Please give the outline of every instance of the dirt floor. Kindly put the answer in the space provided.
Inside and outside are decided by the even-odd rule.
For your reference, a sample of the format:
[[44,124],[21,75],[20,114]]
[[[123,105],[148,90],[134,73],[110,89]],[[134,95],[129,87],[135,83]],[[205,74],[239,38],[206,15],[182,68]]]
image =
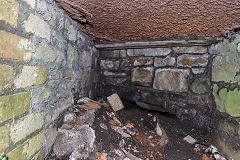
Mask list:
[[[123,101],[124,109],[114,112],[110,105],[103,101],[98,101],[98,102],[90,100],[91,101],[84,104],[82,102],[71,107],[63,114],[64,122],[58,130],[58,135],[53,147],[53,150],[45,160],[75,160],[79,159],[96,160],[213,160],[209,154],[204,151],[213,143],[210,135],[203,134],[192,125],[191,121],[181,121],[174,116],[166,113],[163,113],[142,109],[132,102],[127,101]],[[187,136],[191,136],[196,141],[191,144],[183,139]],[[226,160],[224,159],[217,159],[218,160]]]
[[[202,135],[201,132],[194,128],[189,121],[179,121],[175,116],[167,114],[151,111],[145,110],[137,107],[135,103],[124,101],[124,109],[115,113],[116,117],[122,124],[119,125],[126,126],[125,132],[132,136],[125,138],[120,134],[115,131],[111,128],[111,120],[108,109],[104,108],[101,109],[96,112],[96,116],[93,124],[93,128],[95,131],[96,137],[95,146],[96,144],[95,150],[92,155],[89,159],[96,159],[96,152],[104,154],[107,159],[125,159],[121,157],[121,148],[123,148],[133,155],[137,157],[145,160],[149,159],[150,160],[197,160],[208,159],[208,157],[205,157],[203,148],[211,144],[211,138],[207,135]],[[161,128],[165,131],[168,138],[166,143],[161,144],[161,137],[157,135],[155,130],[157,121],[159,123]],[[188,135],[194,137],[198,143],[206,145],[201,145],[195,146],[195,144],[191,145],[182,139]]]

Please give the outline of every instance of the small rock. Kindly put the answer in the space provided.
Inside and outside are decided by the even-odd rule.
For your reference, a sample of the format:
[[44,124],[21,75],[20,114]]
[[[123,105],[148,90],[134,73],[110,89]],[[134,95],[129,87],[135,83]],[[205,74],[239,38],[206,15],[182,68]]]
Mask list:
[[85,104],[89,102],[90,102],[91,99],[87,97],[84,97],[80,99],[76,102],[79,104]]
[[73,113],[66,113],[64,116],[64,123],[69,122],[75,119],[76,117],[77,116]]
[[62,158],[65,156],[70,155],[70,159],[72,160],[77,159],[87,158],[91,152],[92,150],[95,139],[95,132],[92,128],[87,125],[82,125],[84,126],[79,127],[77,131],[75,130],[68,130],[59,128],[55,143],[54,142],[53,150],[57,157],[61,159]]
[[147,114],[149,115],[147,116],[152,117],[152,114],[150,113]]
[[156,146],[152,143],[149,144],[153,147]]
[[156,122],[157,119],[154,115],[153,120],[153,122]]
[[125,154],[130,160],[143,160],[135,156],[129,152],[128,152],[123,148],[121,148],[122,150]]
[[115,152],[115,154],[120,157],[124,154],[123,153],[121,150],[117,149],[113,151]]
[[77,106],[81,109],[88,110],[96,110],[101,108],[101,106],[99,104],[92,102],[84,104]]
[[192,144],[196,143],[198,141],[192,137],[188,135],[188,136],[185,137],[184,140],[189,143]]
[[203,160],[211,160],[211,158],[210,158],[205,154],[203,154],[202,159]]
[[119,146],[120,148],[124,147],[125,143],[125,140],[123,138],[121,141],[120,139]]
[[121,128],[125,130],[123,131],[125,131],[129,134],[131,135],[135,135],[136,133],[133,129],[129,128],[128,128],[124,126],[124,127]]
[[134,128],[134,125],[131,123],[127,123],[125,126],[125,127],[130,128]]
[[123,109],[124,107],[121,100],[119,96],[115,93],[115,94],[110,95],[112,96],[107,97],[107,99],[112,108],[115,112]]
[[123,129],[120,127],[115,126],[111,126],[112,129],[118,133],[122,135],[122,137],[127,138],[131,137],[129,134],[125,133]]
[[157,124],[156,129],[156,133],[161,137],[163,133],[162,134],[162,129],[160,127],[158,123]]
[[100,123],[100,127],[105,130],[108,130],[108,128],[106,124],[102,123]]
[[98,160],[107,160],[106,156],[103,154],[99,152],[96,153],[98,157]]

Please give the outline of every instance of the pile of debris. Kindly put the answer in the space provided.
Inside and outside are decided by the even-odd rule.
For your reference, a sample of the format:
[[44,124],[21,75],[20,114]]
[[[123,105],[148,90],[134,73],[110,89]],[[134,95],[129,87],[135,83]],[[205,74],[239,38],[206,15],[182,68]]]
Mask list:
[[[52,152],[47,158],[47,160],[78,160],[82,159],[97,160],[151,160],[170,159],[177,156],[178,160],[185,159],[187,157],[178,157],[180,156],[174,153],[183,150],[182,154],[190,154],[188,160],[198,159],[205,160],[225,160],[225,158],[220,155],[214,146],[207,146],[200,143],[195,139],[189,135],[186,134],[179,128],[175,128],[170,124],[167,125],[172,128],[170,132],[168,131],[169,137],[163,128],[162,124],[166,125],[165,121],[157,116],[159,114],[153,114],[145,110],[137,110],[137,112],[129,110],[125,107],[117,94],[107,97],[107,101],[102,100],[96,101],[90,99],[86,97],[78,100],[76,104],[66,110],[63,115],[63,123],[58,129],[57,137],[53,147]],[[190,148],[193,153],[188,153]],[[173,136],[178,137],[178,139],[174,139]],[[171,134],[175,129],[176,133]],[[184,137],[178,135],[185,134]],[[165,129],[169,130],[168,127]]]
[[[104,100],[96,101],[92,100],[86,97],[78,100],[76,104],[63,113],[63,123],[60,128],[58,128],[57,138],[53,146],[52,154],[47,159],[65,159],[73,160],[82,159],[94,159],[103,160],[110,159],[138,160],[142,159],[135,156],[135,155],[129,152],[131,144],[126,150],[125,145],[126,139],[132,138],[138,141],[141,141],[138,130],[134,128],[134,124],[130,123],[123,124],[119,119],[116,112],[125,109],[118,95],[116,94],[107,97],[107,102],[103,101]],[[116,137],[120,137],[118,142],[114,141],[112,143],[117,144],[117,148],[111,149],[108,152],[110,153],[104,153],[105,149],[101,150],[97,141],[96,143],[96,130],[100,132],[106,136],[105,138],[109,138],[109,147],[111,144],[111,139],[115,137],[107,137],[111,133]],[[149,136],[147,139],[151,140],[152,147],[155,147],[157,143],[162,146],[166,145],[167,141],[167,137],[164,130],[160,128],[160,124],[156,122],[156,130],[155,137],[158,136],[155,145],[152,140],[154,136]],[[99,111],[98,117],[96,117],[96,112]],[[138,152],[135,148],[133,151]],[[98,121],[100,117],[102,120]],[[93,124],[96,122],[95,127]],[[154,119],[157,121],[155,116]]]

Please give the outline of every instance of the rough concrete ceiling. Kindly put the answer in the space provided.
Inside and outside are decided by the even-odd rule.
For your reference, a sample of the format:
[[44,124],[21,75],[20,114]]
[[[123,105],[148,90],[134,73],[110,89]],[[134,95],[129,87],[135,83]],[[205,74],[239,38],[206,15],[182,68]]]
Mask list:
[[210,37],[218,37],[240,26],[240,0],[57,0],[62,8],[65,9],[70,16],[83,24],[87,23],[87,25],[81,25],[82,30],[93,36],[97,41],[126,41],[149,40],[159,40],[179,38],[192,38],[209,36]]

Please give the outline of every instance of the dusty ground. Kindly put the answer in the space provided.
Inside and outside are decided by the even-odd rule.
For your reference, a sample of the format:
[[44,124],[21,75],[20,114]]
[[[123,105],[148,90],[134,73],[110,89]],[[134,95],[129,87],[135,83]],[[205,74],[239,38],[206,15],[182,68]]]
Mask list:
[[[91,103],[91,105],[82,105],[77,104],[70,108],[63,114],[64,122],[59,129],[57,139],[54,145],[52,153],[47,158],[47,160],[55,160],[68,159],[75,160],[86,155],[84,159],[93,160],[174,160],[211,160],[207,154],[203,152],[212,143],[211,136],[202,134],[201,132],[193,127],[190,121],[179,121],[175,116],[167,114],[141,109],[135,103],[123,100],[125,109],[115,112],[114,113],[110,106],[105,103],[97,102],[95,103]],[[197,143],[191,145],[182,139],[188,135],[189,135],[196,139]],[[156,132],[156,125],[159,124],[162,132],[160,137]],[[92,129],[94,130],[95,134],[94,138],[89,135]],[[75,155],[75,158],[71,158],[75,150],[78,155]],[[95,143],[89,148],[90,141]],[[85,125],[85,129],[81,128]],[[80,140],[77,136],[80,136]]]
[[[129,152],[139,158],[145,159],[158,160],[162,159],[165,160],[201,160],[203,155],[203,150],[199,151],[193,145],[186,143],[183,139],[185,136],[190,135],[196,139],[203,144],[211,144],[211,138],[207,135],[202,135],[201,132],[196,130],[188,121],[184,122],[181,122],[171,115],[165,114],[161,114],[158,112],[144,110],[138,107],[133,103],[125,101],[124,105],[126,109],[116,112],[117,118],[121,121],[123,126],[129,124],[133,124],[132,131],[137,133],[129,138],[124,138],[118,133],[111,129],[109,122],[109,117],[106,113],[106,109],[101,109],[96,112],[96,116],[95,121],[93,125],[96,135],[96,142],[95,140],[96,147],[95,152],[105,153],[108,155],[108,159],[119,159],[121,158],[114,153],[117,152],[121,152],[121,149],[119,145],[123,139],[125,143],[124,148]],[[165,130],[168,137],[168,141],[167,145],[163,146],[159,143],[160,139],[155,130],[156,124],[153,120],[155,116],[160,121],[161,127]],[[108,129],[102,129],[101,124],[106,124]],[[89,159],[94,159],[94,155],[93,157]]]

